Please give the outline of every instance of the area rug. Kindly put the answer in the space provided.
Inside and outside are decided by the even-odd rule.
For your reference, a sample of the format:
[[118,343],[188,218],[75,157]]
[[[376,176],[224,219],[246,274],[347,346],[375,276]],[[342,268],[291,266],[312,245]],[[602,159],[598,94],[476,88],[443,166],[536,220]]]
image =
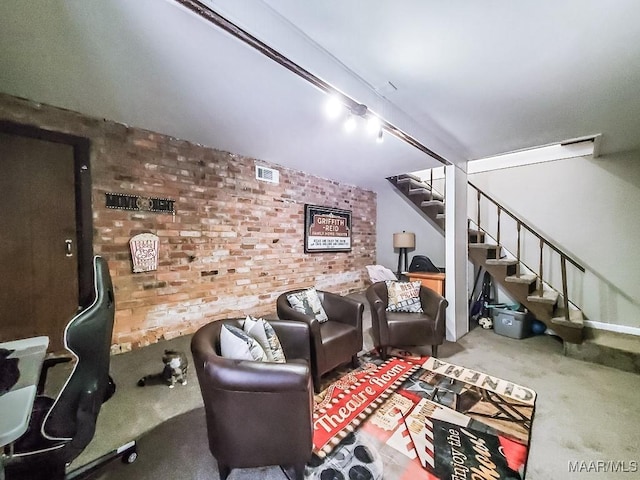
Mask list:
[[379,365],[367,361],[364,366],[356,371],[348,373],[328,387],[317,401],[314,407],[314,453],[321,458],[325,456],[349,433],[354,431],[364,419],[374,412],[379,405],[390,397],[391,393],[402,383],[408,379],[410,374],[419,367],[402,359],[395,357]]
[[373,353],[362,356],[360,368],[343,376],[318,395],[314,412],[314,455],[305,472],[306,479],[397,479],[404,480],[423,478],[431,480],[484,478],[497,479],[524,479],[536,393],[530,389],[491,375],[448,363],[432,357],[413,356],[407,352],[394,351],[390,360],[383,361]]

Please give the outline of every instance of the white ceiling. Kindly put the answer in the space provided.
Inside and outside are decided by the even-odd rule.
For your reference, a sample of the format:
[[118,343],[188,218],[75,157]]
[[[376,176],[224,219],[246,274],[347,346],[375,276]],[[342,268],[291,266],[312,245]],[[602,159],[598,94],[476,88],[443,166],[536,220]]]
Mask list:
[[[311,2],[295,0],[202,0],[206,4],[304,68],[377,113],[453,163],[594,134],[602,133],[601,154],[640,149],[640,3],[636,0],[488,0],[449,1],[421,0],[327,0]],[[387,135],[381,145],[360,131],[346,135],[338,121],[328,121],[323,112],[325,94],[276,63],[171,0],[32,0],[0,2],[0,91],[145,128],[351,184],[373,188],[386,176],[440,165],[419,150]]]

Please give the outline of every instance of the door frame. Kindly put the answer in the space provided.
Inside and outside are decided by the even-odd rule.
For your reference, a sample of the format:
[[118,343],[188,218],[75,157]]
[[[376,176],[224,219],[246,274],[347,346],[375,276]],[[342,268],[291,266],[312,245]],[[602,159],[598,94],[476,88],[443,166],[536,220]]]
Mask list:
[[80,306],[85,307],[89,305],[93,298],[92,262],[93,254],[93,231],[90,160],[90,148],[91,144],[88,138],[46,129],[31,124],[22,124],[4,120],[0,120],[0,132],[52,142],[73,146],[76,217],[76,239],[78,274],[78,300]]

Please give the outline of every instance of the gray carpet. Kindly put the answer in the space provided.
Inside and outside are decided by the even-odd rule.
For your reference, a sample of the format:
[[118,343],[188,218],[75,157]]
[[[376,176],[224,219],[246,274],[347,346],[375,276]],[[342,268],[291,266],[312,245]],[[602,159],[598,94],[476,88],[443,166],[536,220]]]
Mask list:
[[[139,439],[138,448],[141,457],[129,466],[116,460],[94,472],[84,480],[137,479],[178,479],[209,480],[219,478],[216,463],[209,451],[207,443],[204,408],[197,408],[166,421]],[[232,471],[229,480],[253,479],[282,480],[287,478],[279,467],[260,468],[236,470]]]
[[[538,396],[526,479],[583,479],[638,478],[638,471],[612,473],[603,471],[573,472],[569,468],[577,462],[622,462],[631,471],[640,459],[637,454],[640,437],[640,376],[630,373],[565,357],[562,353],[562,344],[551,336],[541,336],[515,340],[477,328],[456,343],[446,343],[439,351],[439,356],[444,360],[497,376],[534,389]],[[189,353],[189,336],[179,338],[113,357],[111,371],[118,385],[117,394],[103,406],[94,440],[70,468],[82,465],[133,439],[139,439],[138,459],[133,465],[124,465],[117,461],[110,463],[91,476],[91,480],[128,479],[218,479],[216,464],[208,450],[201,399],[193,368],[189,374],[189,383],[185,386],[178,385],[173,389],[160,385],[137,387],[136,382],[141,376],[155,372],[161,368],[160,358],[165,347],[177,348]],[[233,470],[229,479],[286,479],[278,467],[263,469]],[[365,350],[371,349],[370,314],[365,310]]]

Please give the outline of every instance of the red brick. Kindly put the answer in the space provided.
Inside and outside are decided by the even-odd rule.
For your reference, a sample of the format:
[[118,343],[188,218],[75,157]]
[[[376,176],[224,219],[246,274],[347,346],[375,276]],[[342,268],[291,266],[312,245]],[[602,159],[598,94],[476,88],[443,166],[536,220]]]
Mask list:
[[[275,298],[284,291],[312,286],[320,280],[327,290],[343,294],[365,289],[366,266],[375,260],[376,193],[272,164],[194,144],[159,133],[147,131],[6,95],[0,93],[0,119],[40,126],[47,129],[87,137],[91,142],[91,172],[93,193],[94,249],[109,261],[115,287],[117,308],[112,351],[118,352],[192,332],[200,326],[211,321],[248,314],[263,315],[275,312]],[[353,223],[352,252],[304,254],[304,203],[352,210]],[[105,208],[105,191],[175,199],[176,215],[109,209]],[[160,258],[158,271],[133,274],[128,239],[140,232],[156,233],[160,238]],[[255,177],[255,163],[280,170],[281,183],[277,185],[261,183]],[[346,281],[344,273],[355,272]]]

